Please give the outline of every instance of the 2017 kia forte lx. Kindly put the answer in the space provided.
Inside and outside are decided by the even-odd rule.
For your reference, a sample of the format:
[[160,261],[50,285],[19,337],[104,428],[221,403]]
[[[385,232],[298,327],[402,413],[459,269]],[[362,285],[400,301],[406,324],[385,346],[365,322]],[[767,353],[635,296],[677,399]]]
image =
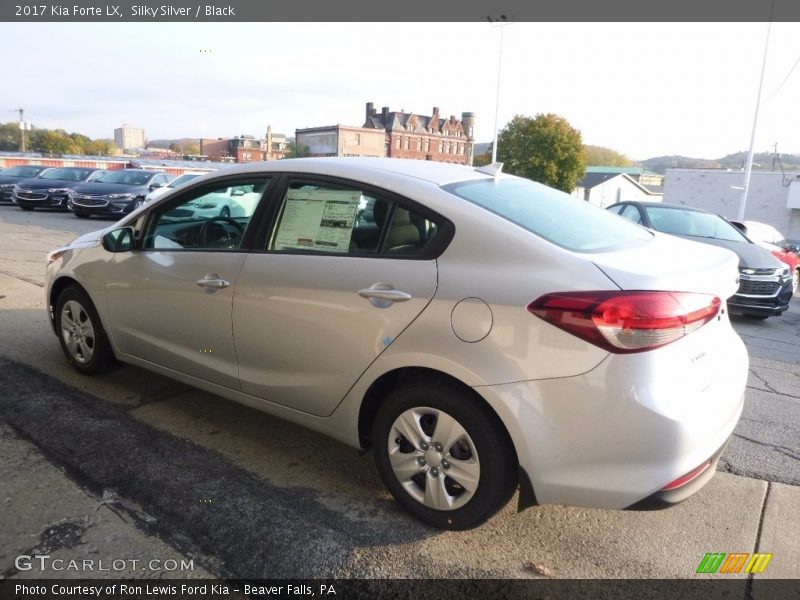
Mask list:
[[[670,504],[688,497],[712,477],[718,459],[741,413],[748,365],[745,347],[730,325],[724,301],[737,290],[737,258],[732,252],[653,232],[548,187],[489,168],[480,169],[425,161],[327,158],[241,164],[197,179],[104,230],[83,236],[48,256],[46,293],[52,324],[68,360],[82,373],[106,372],[115,359],[143,367],[325,433],[357,448],[372,448],[382,480],[399,503],[421,520],[439,528],[462,529],[477,526],[498,511],[519,487],[521,508],[536,503],[557,503],[617,509]],[[200,214],[191,207],[232,187],[248,190],[239,216]]]

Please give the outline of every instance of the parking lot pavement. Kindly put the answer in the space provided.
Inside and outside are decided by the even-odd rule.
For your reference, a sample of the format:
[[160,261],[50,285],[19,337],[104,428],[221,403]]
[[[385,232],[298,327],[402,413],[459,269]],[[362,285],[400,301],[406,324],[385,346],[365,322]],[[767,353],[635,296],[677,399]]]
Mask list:
[[94,494],[81,487],[30,443],[22,438],[5,423],[0,422],[0,479],[2,486],[0,501],[0,576],[27,579],[45,576],[71,578],[83,577],[85,573],[69,566],[69,561],[87,562],[87,576],[100,578],[117,577],[156,578],[206,578],[211,575],[192,557],[181,553],[155,536],[147,534],[132,520],[141,514],[129,500],[118,498],[111,492]]
[[[751,352],[753,375],[746,399],[746,411],[754,411],[729,447],[725,465],[732,473],[720,473],[698,494],[668,512],[630,512],[542,506],[516,514],[513,502],[482,528],[466,532],[440,532],[424,527],[403,514],[383,489],[371,459],[329,439],[247,408],[128,366],[101,377],[80,377],[67,366],[45,316],[42,292],[27,267],[0,253],[0,274],[0,292],[0,418],[0,451],[25,458],[6,479],[0,471],[0,522],[19,519],[19,527],[10,532],[0,527],[0,545],[15,553],[30,549],[49,524],[72,523],[57,530],[73,544],[56,551],[64,556],[85,557],[91,548],[106,559],[127,558],[113,541],[129,536],[143,557],[158,558],[165,552],[192,558],[212,575],[247,577],[421,577],[691,578],[707,552],[771,552],[775,556],[763,576],[800,577],[796,539],[800,539],[800,487],[778,479],[796,468],[796,442],[787,437],[800,419],[793,408],[772,415],[779,405],[798,406],[791,378],[798,371],[786,353],[770,355],[770,337],[792,344],[777,319],[759,323],[734,323],[743,336],[767,340]],[[13,233],[31,254],[41,254],[42,239],[5,224],[0,233]],[[22,505],[3,502],[11,485],[20,493],[47,500]],[[83,520],[103,499],[104,493],[117,502],[97,509],[104,523]],[[750,465],[750,454],[756,449],[767,454],[762,463]],[[120,533],[96,534],[119,518]],[[765,471],[765,477],[736,475],[749,469]],[[0,559],[0,572],[9,571],[10,554]]]

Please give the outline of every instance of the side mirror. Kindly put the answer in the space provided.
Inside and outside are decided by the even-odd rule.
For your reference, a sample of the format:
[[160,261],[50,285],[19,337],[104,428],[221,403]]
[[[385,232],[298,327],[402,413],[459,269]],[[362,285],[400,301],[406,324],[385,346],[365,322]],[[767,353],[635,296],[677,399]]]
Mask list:
[[148,190],[152,191],[159,188],[164,187],[164,184],[160,183],[153,183],[149,186]]
[[791,243],[787,244],[787,250],[791,252],[798,253],[800,253],[800,244],[796,244]]
[[116,253],[129,251],[133,248],[134,232],[132,227],[123,227],[112,231],[104,235],[102,239],[102,247],[109,252]]

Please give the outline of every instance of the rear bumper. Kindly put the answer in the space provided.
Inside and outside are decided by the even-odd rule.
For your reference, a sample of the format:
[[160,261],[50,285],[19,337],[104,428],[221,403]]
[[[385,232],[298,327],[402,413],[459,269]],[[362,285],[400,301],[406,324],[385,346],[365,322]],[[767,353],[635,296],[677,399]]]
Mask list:
[[[726,323],[729,333],[715,337],[714,352],[705,356],[694,344],[678,342],[652,352],[629,355],[610,355],[596,369],[579,376],[474,388],[492,405],[508,429],[516,448],[520,466],[527,474],[537,503],[616,509],[635,507],[641,502],[677,503],[698,490],[713,476],[716,463],[742,412],[748,369],[747,352],[741,340]],[[713,464],[697,477],[669,494],[660,493],[667,485],[712,459]]]
[[685,484],[668,490],[662,489],[644,499],[628,507],[627,510],[645,511],[652,510],[659,510],[669,508],[685,500],[696,493],[710,481],[716,472],[717,466],[729,440],[726,441],[721,448],[709,459],[709,463],[706,469],[696,477],[693,478]]

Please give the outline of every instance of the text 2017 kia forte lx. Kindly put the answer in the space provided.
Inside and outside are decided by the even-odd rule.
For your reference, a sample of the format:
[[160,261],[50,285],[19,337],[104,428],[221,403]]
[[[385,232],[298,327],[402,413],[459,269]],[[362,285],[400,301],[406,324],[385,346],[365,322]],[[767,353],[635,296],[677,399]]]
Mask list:
[[[428,524],[453,530],[477,526],[499,510],[519,487],[521,504],[554,503],[617,509],[675,503],[707,482],[742,410],[748,360],[744,346],[730,325],[724,301],[737,290],[737,258],[732,252],[652,232],[543,185],[488,169],[394,159],[301,159],[239,165],[197,179],[100,232],[87,234],[49,255],[46,291],[51,321],[68,360],[84,374],[103,373],[115,359],[140,366],[325,433],[358,448],[371,448],[385,485],[403,507]],[[232,186],[248,190],[239,216],[201,215],[190,208]]]

